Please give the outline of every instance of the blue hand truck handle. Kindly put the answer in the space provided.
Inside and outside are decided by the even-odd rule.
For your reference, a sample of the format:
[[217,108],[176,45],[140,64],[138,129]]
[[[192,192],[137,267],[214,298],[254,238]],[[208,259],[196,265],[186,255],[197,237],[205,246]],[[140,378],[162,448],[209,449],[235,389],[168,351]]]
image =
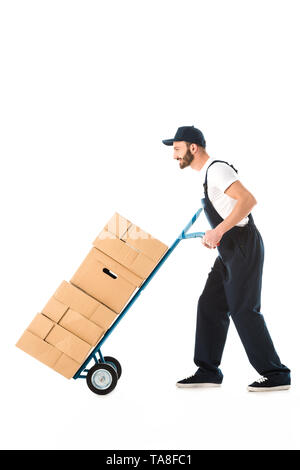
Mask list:
[[203,237],[205,234],[205,232],[196,232],[188,234],[186,233],[189,229],[194,223],[196,221],[200,214],[203,209],[201,207],[194,215],[193,217],[181,233],[178,238],[181,239],[192,238]]

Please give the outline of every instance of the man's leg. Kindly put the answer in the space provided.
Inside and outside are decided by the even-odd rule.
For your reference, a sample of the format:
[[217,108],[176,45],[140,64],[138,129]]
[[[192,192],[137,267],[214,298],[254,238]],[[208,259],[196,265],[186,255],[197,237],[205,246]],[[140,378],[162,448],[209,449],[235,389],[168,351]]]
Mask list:
[[225,275],[225,266],[218,255],[211,271],[208,276],[204,289],[198,300],[196,332],[194,358],[195,364],[200,368],[199,373],[202,370],[223,376],[219,368],[230,322],[229,315],[229,310],[223,284]]
[[260,311],[261,305],[261,297],[262,277],[264,257],[264,248],[262,239],[257,229],[249,231],[246,243],[238,233],[236,236],[236,248],[233,256],[227,266],[229,274],[229,280],[224,283],[224,286],[231,315],[250,362],[260,375],[265,376],[269,376],[273,374],[289,374],[290,370],[281,363],[274,346],[263,316]]

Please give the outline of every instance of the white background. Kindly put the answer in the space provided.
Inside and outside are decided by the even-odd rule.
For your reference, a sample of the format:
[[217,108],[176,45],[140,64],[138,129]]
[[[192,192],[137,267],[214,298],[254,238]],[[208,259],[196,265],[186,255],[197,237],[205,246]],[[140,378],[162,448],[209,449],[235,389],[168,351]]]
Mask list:
[[[1,448],[17,449],[299,449],[300,392],[299,387],[299,256],[297,248],[299,231],[299,31],[297,1],[132,1],[8,1],[0,2],[1,86],[1,287],[1,383]],[[181,171],[172,157],[172,148],[162,145],[161,139],[173,137],[179,125],[194,125],[204,132],[209,156],[234,163],[242,182],[259,201],[252,214],[265,242],[265,259],[261,309],[282,362],[291,367],[293,385],[289,392],[250,395],[245,387],[258,376],[250,365],[232,323],[222,362],[224,381],[220,390],[176,389],[175,382],[195,372],[193,360],[197,302],[217,253],[202,246],[200,239],[183,240],[104,345],[102,353],[117,357],[123,366],[123,375],[114,392],[101,398],[91,393],[83,381],[69,381],[16,348],[14,344],[63,279],[69,280],[90,248],[92,241],[116,210],[170,246],[199,206],[202,195],[202,174],[189,168]],[[203,213],[193,228],[202,231],[210,228]]]

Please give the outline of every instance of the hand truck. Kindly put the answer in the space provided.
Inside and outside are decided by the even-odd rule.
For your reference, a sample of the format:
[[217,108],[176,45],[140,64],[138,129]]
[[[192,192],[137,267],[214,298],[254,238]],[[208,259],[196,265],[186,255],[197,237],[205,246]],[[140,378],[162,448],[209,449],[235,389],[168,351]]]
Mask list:
[[[179,243],[183,239],[202,237],[206,234],[203,232],[186,233],[197,219],[203,209],[201,207],[195,214],[170,247],[163,256],[159,262],[134,295],[124,308],[112,325],[98,343],[72,379],[85,379],[90,390],[99,395],[109,394],[116,386],[121,376],[122,370],[121,366],[118,360],[110,356],[103,356],[101,352],[101,348],[103,344],[119,323],[157,272]],[[90,363],[94,364],[89,369]]]

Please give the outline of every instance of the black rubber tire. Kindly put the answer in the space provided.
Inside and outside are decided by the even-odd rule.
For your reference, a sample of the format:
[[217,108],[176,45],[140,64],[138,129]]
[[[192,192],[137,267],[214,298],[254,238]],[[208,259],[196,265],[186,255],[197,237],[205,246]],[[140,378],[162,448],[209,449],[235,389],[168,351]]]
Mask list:
[[[96,364],[88,371],[86,379],[87,384],[90,390],[96,394],[100,395],[104,395],[109,393],[116,387],[118,379],[117,373],[116,371],[111,365],[102,363],[97,363],[99,364]],[[96,387],[93,382],[93,376],[96,371],[103,369],[107,371],[108,371],[111,376],[111,383],[108,387],[103,389],[99,388]]]
[[120,379],[122,372],[121,364],[120,364],[118,360],[113,357],[109,356],[104,356],[104,361],[109,363],[110,361],[116,367],[117,371],[118,379]]

